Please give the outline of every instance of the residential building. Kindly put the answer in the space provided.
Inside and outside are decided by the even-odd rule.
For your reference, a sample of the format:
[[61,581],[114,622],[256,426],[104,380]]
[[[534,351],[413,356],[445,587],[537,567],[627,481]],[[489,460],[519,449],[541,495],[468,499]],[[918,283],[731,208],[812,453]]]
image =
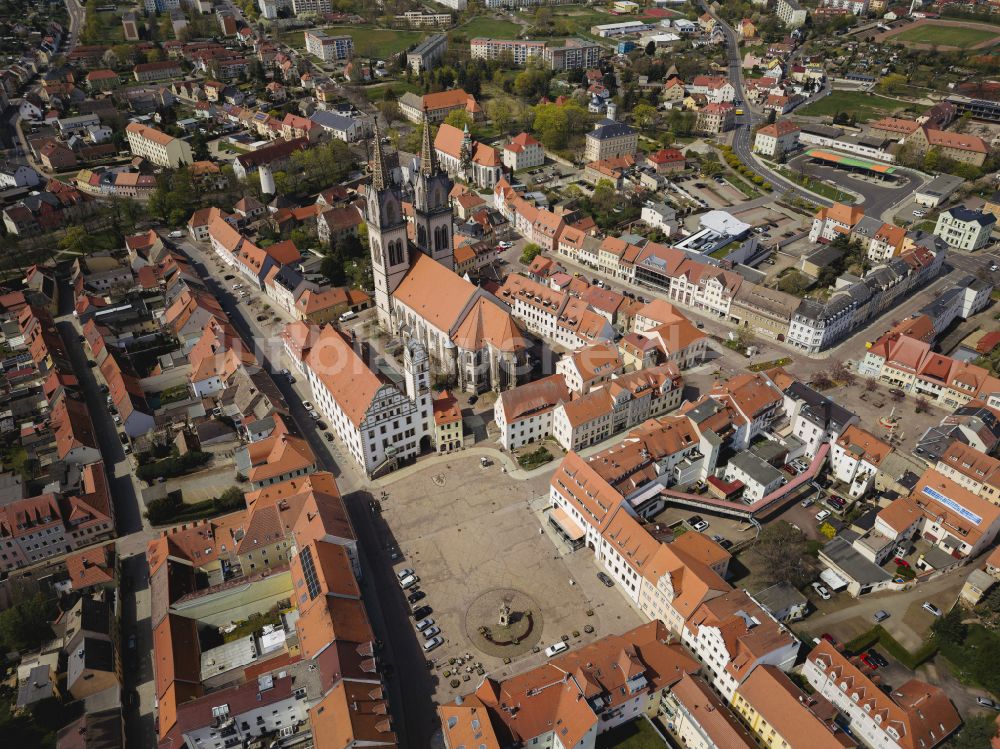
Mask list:
[[353,38],[348,35],[328,35],[321,29],[306,29],[305,34],[306,51],[325,62],[333,62],[352,59],[353,55]]
[[0,570],[6,573],[113,538],[115,534],[113,508],[103,464],[97,452],[96,461],[84,464],[76,463],[76,455],[93,458],[96,452],[96,441],[88,430],[89,417],[83,404],[76,401],[69,408],[57,407],[52,413],[59,455],[81,466],[79,484],[60,494],[48,493],[9,502],[0,507],[0,534],[5,540],[0,552]]
[[597,65],[600,59],[603,49],[600,45],[587,39],[577,38],[564,39],[561,44],[553,42],[547,43],[542,53],[543,60],[550,69],[556,71],[593,68]]
[[584,395],[593,388],[607,382],[614,376],[624,372],[624,363],[618,348],[611,342],[598,342],[582,348],[576,351],[563,354],[556,364],[556,372],[563,375],[567,389],[578,395]]
[[939,458],[936,465],[936,470],[962,487],[995,504],[1000,505],[1000,460],[986,454],[956,438]]
[[978,167],[982,167],[989,153],[989,146],[979,137],[969,134],[933,129],[923,124],[907,136],[905,141],[907,145],[913,146],[918,153],[925,153],[932,149],[936,150],[941,156],[956,161]]
[[754,502],[763,498],[787,483],[787,476],[782,472],[752,452],[740,452],[733,456],[726,465],[723,479],[728,482],[738,482],[742,484],[742,498],[744,502]]
[[566,292],[556,292],[549,287],[517,274],[509,274],[499,292],[499,299],[510,307],[511,313],[515,318],[523,321],[527,330],[573,350],[601,341],[610,341],[614,339],[615,331],[611,323],[581,299]]
[[[406,55],[406,65],[415,74],[419,74],[434,67],[434,65],[442,59],[448,47],[447,34],[435,34],[424,40]],[[418,123],[418,120],[411,120]]]
[[810,242],[831,241],[839,235],[849,236],[854,227],[864,217],[864,209],[860,206],[851,206],[841,203],[835,203],[830,207],[822,207],[815,215],[809,235]]
[[797,0],[777,0],[775,7],[779,19],[784,23],[786,27],[793,29],[798,28],[804,25],[808,16],[808,11],[800,6]]
[[883,263],[902,252],[906,244],[906,230],[889,223],[883,223],[881,228],[872,236],[867,249],[867,256],[873,263]]
[[527,672],[501,680],[487,676],[474,692],[438,708],[446,749],[480,745],[495,748],[503,745],[499,736],[516,736],[518,744],[526,746],[550,746],[592,749],[598,736],[633,720],[654,716],[661,710],[665,696],[685,675],[694,673],[699,665],[678,644],[668,644],[666,628],[659,622],[651,622],[619,635],[606,636],[592,643],[566,652]]
[[569,393],[562,374],[555,374],[502,392],[496,402],[494,409],[494,420],[500,431],[500,442],[506,450],[516,450],[523,446],[543,439],[552,433],[553,415],[557,405],[570,399]]
[[425,120],[432,124],[442,123],[449,113],[457,109],[464,110],[475,119],[481,119],[483,115],[481,108],[473,96],[460,89],[452,89],[445,91],[420,96],[410,93],[404,94],[399,101],[400,110],[404,117],[415,124],[422,124]]
[[849,487],[848,492],[853,497],[863,497],[874,487],[875,477],[881,464],[891,451],[892,447],[856,425],[852,424],[833,443],[830,453],[830,470],[835,479]]
[[[951,561],[973,558],[992,544],[1000,530],[1000,507],[977,495],[933,469],[927,469],[908,496],[897,499],[878,513],[873,529],[893,541],[908,541],[918,536],[930,544],[933,550],[943,551]],[[917,570],[934,569],[926,555],[916,563]]]
[[595,124],[594,129],[586,134],[585,150],[583,156],[585,161],[591,162],[626,156],[634,156],[637,150],[638,142],[638,132],[628,125],[606,117]]
[[[745,693],[744,688],[753,689],[754,675],[762,669],[772,671],[786,679],[782,671],[790,670],[795,664],[800,643],[796,637],[762,608],[743,590],[735,589],[704,601],[686,621],[682,634],[682,642],[705,664],[705,675],[724,698],[733,701],[739,713],[739,702],[734,695]],[[762,706],[751,700],[758,709]]]
[[495,60],[509,57],[510,62],[517,65],[524,65],[532,58],[541,58],[546,45],[545,41],[536,41],[521,39],[499,39],[478,37],[470,40],[470,54],[473,59]]
[[464,445],[464,431],[462,414],[456,400],[446,389],[437,395],[433,401],[434,421],[435,426],[434,439],[435,447],[438,453],[446,453],[461,449]]
[[593,387],[587,394],[558,403],[551,418],[551,433],[566,450],[579,450],[607,439],[615,434],[674,410],[680,405],[683,383],[676,365],[669,363],[613,377],[610,381]]
[[141,63],[134,66],[133,71],[134,76],[137,82],[144,83],[162,81],[180,77],[184,74],[179,62],[171,60],[161,62]]
[[805,736],[811,749],[853,749],[859,745],[836,724],[837,711],[826,698],[807,695],[780,670],[771,665],[763,665],[755,669],[735,693],[732,702],[733,708],[757,739],[758,745],[770,749],[784,749],[799,746]]
[[893,332],[885,335],[867,347],[864,358],[858,364],[858,374],[874,377],[892,387],[898,388],[909,394],[925,397],[949,409],[954,409],[978,398],[991,408],[1000,408],[1000,380],[981,367],[933,352],[929,343]]
[[969,209],[962,206],[956,206],[941,212],[938,216],[933,233],[945,241],[950,246],[968,252],[977,250],[985,246],[990,240],[993,229],[996,223],[996,217],[992,214]]
[[885,690],[829,642],[821,640],[809,654],[802,668],[802,674],[819,695],[831,702],[847,720],[853,735],[869,746],[891,749],[932,749],[940,744],[961,725],[962,719],[944,691],[914,677],[891,690]]
[[729,102],[713,102],[698,110],[695,128],[700,132],[717,135],[730,130],[735,124],[735,106]]
[[[781,370],[772,370],[767,372],[770,379],[783,393],[783,405],[782,410],[793,435],[803,442],[805,455],[812,457],[816,456],[823,445],[837,441],[848,427],[858,422],[858,416],[809,386],[787,375]],[[779,434],[785,434],[779,425],[777,430]]]
[[800,128],[789,120],[780,120],[757,130],[753,148],[754,152],[773,159],[781,159],[786,154],[797,148]]
[[690,749],[715,749],[722,746],[728,749],[757,749],[753,737],[701,676],[685,674],[669,691],[664,697],[664,709],[673,734],[680,740],[681,745]]
[[132,154],[147,159],[152,163],[162,167],[176,168],[183,164],[190,164],[193,160],[190,145],[185,141],[168,135],[154,128],[134,122],[126,125],[126,135]]
[[503,147],[502,156],[504,166],[514,172],[524,169],[542,166],[545,160],[545,152],[543,146],[528,133],[522,132]]

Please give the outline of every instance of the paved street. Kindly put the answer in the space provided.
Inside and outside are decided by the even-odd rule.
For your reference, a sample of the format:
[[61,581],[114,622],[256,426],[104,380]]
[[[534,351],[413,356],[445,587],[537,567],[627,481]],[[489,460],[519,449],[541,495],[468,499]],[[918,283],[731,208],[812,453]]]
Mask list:
[[[321,466],[335,475],[357,535],[362,568],[361,586],[370,620],[377,639],[383,643],[381,661],[392,665],[394,675],[386,679],[401,747],[426,747],[436,726],[436,716],[429,689],[408,688],[413,684],[424,683],[428,677],[427,663],[414,635],[404,600],[401,596],[381,538],[368,509],[370,482],[360,473],[352,459],[347,458],[339,442],[327,443],[301,404],[303,399],[311,399],[307,383],[300,377],[293,386],[282,376],[273,379],[287,402],[293,419],[308,440]],[[263,369],[273,372],[287,367],[280,344],[273,342],[280,331],[277,325],[262,331],[245,301],[238,303],[229,289],[222,286],[220,274],[227,273],[210,252],[185,239],[177,244],[192,260],[194,268],[200,273],[245,341],[252,342]],[[250,290],[263,298],[262,292]]]
[[[123,705],[127,740],[130,746],[155,746],[155,736],[153,716],[154,687],[150,652],[152,643],[148,589],[148,569],[145,558],[146,544],[156,535],[142,516],[138,487],[131,462],[124,453],[117,428],[105,404],[105,399],[95,375],[96,369],[90,367],[80,336],[81,331],[76,317],[71,314],[74,295],[68,285],[64,283],[60,293],[62,317],[57,318],[57,327],[86,400],[101,454],[105,464],[119,538],[116,543],[119,557],[122,561],[122,599],[121,624],[124,643],[133,632],[137,638],[136,649],[124,652],[125,662],[123,692],[126,696]],[[138,707],[127,702],[134,690],[139,696]]]
[[752,152],[751,136],[755,126],[764,122],[763,116],[756,114],[746,102],[741,57],[736,33],[730,25],[716,14],[703,0],[699,0],[700,7],[715,19],[722,30],[726,40],[730,82],[736,90],[736,100],[743,103],[745,114],[737,116],[737,122],[732,143],[734,152],[745,166],[775,187],[774,199],[779,198],[782,193],[789,192],[811,202],[830,206],[832,202],[800,187],[767,168],[756,159]]

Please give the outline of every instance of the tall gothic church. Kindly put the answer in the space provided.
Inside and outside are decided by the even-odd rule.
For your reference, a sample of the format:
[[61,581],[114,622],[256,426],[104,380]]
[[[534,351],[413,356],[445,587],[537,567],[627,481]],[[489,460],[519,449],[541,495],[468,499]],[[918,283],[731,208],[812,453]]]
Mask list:
[[375,299],[379,323],[386,331],[394,331],[391,297],[415,262],[418,252],[426,255],[450,270],[454,270],[453,230],[450,197],[453,183],[447,172],[439,168],[431,140],[429,122],[424,119],[420,164],[413,188],[414,242],[408,240],[407,223],[403,211],[403,187],[392,180],[382,148],[380,132],[376,123],[371,187],[367,196],[367,221],[375,289]]
[[[451,199],[453,183],[446,170],[440,169],[431,139],[430,126],[425,118],[419,164],[408,186],[395,182],[388,167],[377,125],[371,169],[373,178],[366,197],[366,213],[375,289],[375,301],[380,327],[395,338],[419,342],[427,352],[433,373],[453,382],[458,389],[479,393],[491,388],[499,391],[515,386],[523,370],[527,343],[508,306],[455,272]],[[403,200],[412,200],[412,226],[408,226]]]

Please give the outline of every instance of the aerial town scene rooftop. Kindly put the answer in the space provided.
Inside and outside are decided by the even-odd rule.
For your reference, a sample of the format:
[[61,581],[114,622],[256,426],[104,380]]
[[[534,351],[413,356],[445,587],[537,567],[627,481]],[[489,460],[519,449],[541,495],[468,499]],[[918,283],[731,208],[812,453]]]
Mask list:
[[0,745],[14,749],[826,749],[1000,749],[1000,48],[996,5],[968,0],[595,0],[589,3],[554,0],[0,0],[0,708]]

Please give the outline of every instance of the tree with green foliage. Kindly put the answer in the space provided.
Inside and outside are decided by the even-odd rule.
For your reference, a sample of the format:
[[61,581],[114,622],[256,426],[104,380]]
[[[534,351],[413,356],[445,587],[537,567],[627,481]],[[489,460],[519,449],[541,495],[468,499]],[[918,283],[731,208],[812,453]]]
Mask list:
[[473,123],[473,118],[466,109],[453,109],[445,118],[445,123],[461,130],[468,128],[471,130]]
[[525,265],[529,265],[536,257],[542,253],[542,247],[535,243],[527,243],[523,249],[520,258],[520,262]]
[[893,95],[899,93],[907,84],[907,80],[906,76],[896,73],[889,73],[881,78],[876,85],[877,90],[882,93]]
[[501,98],[495,98],[487,102],[486,108],[487,114],[501,134],[507,134],[513,121],[513,115],[512,110],[508,101]]
[[533,129],[545,146],[552,149],[562,149],[568,146],[571,135],[583,133],[586,129],[589,121],[586,110],[574,101],[558,106],[554,104],[538,104],[534,109]]
[[54,607],[40,592],[22,600],[0,613],[0,640],[6,647],[18,650],[26,650],[36,648],[53,636],[49,623],[54,615]]
[[969,631],[963,620],[966,611],[960,606],[956,605],[941,617],[936,618],[931,627],[933,634],[940,640],[946,643],[957,644],[963,644]]
[[809,283],[808,279],[797,270],[790,270],[779,279],[778,285],[778,289],[786,293],[796,296],[802,296],[808,287]]
[[91,239],[90,234],[84,226],[76,225],[67,228],[63,236],[59,241],[60,249],[76,255],[83,255],[91,245]]
[[632,118],[634,123],[638,129],[643,130],[655,124],[658,118],[659,113],[656,108],[644,103],[639,103],[632,110]]
[[947,743],[947,749],[986,749],[991,745],[991,741],[997,734],[997,727],[995,716],[984,714],[979,714],[965,718],[963,727]]

